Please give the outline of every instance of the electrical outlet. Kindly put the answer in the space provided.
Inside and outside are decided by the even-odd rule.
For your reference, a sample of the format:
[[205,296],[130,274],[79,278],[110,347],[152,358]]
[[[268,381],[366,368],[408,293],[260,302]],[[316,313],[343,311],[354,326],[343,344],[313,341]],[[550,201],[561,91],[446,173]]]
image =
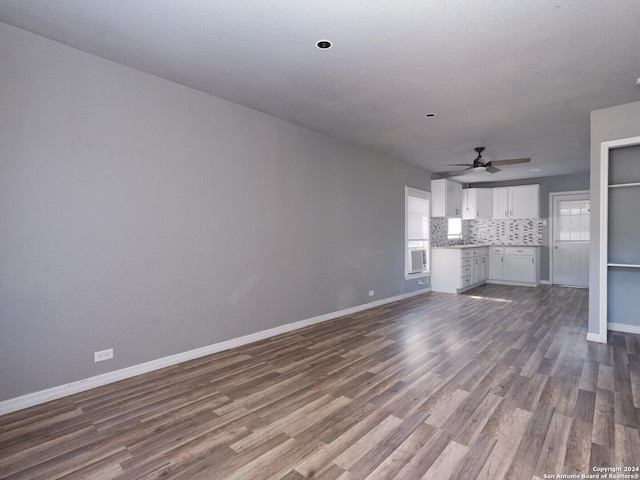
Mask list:
[[110,359],[114,358],[113,357],[113,348],[101,351],[95,352],[94,353],[94,362],[98,362]]
[[369,290],[368,295],[370,297],[374,296],[374,290]]

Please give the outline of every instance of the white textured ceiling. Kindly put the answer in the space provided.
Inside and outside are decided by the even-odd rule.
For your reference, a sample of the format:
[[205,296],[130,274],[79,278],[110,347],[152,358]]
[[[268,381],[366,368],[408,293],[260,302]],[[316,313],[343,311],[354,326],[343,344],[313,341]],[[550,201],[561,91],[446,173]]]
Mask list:
[[[634,84],[640,73],[640,0],[322,0],[109,0],[0,0],[0,20],[77,48],[324,133],[396,157],[436,172],[449,170],[441,164],[472,162],[476,145],[487,147],[485,160],[530,156],[533,162],[524,166],[506,166],[497,174],[475,173],[464,176],[473,182],[506,180],[587,172],[589,167],[589,111],[640,100],[640,88]],[[331,39],[334,47],[323,52],[314,46],[319,39]],[[424,118],[428,112],[437,112],[436,118]],[[530,168],[542,168],[543,172],[531,173]]]

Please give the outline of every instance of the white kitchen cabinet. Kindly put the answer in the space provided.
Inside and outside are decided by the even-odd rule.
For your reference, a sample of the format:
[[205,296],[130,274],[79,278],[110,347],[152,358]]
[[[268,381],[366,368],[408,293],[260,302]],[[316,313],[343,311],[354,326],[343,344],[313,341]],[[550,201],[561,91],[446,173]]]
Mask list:
[[534,184],[532,185],[526,185],[511,187],[510,192],[510,199],[511,209],[509,218],[518,218],[522,219],[535,218],[539,218],[539,184]]
[[535,283],[535,270],[534,257],[505,256],[505,272],[504,277],[505,281],[531,283]]
[[526,286],[538,286],[540,283],[540,259],[538,247],[497,247],[490,247],[490,267],[489,282]]
[[470,188],[462,190],[462,219],[492,219],[492,189],[488,188]]
[[431,180],[431,201],[432,217],[461,217],[462,191],[462,185],[447,179]]
[[508,217],[509,208],[508,197],[509,187],[498,187],[492,189],[492,219],[507,219]]
[[501,281],[504,280],[504,247],[489,247],[489,274],[488,279],[491,280]]
[[432,262],[431,283],[433,291],[449,293],[458,293],[483,283],[487,280],[488,247],[464,247],[458,248],[451,247],[447,248],[432,248]]
[[492,189],[492,218],[497,219],[520,219],[539,218],[539,184],[527,185],[504,187],[497,187]]
[[[488,255],[480,253],[480,249],[478,249],[477,253],[472,260],[473,272],[471,282],[475,284],[485,283],[488,277],[489,264],[488,261]],[[484,249],[486,251],[488,250]]]

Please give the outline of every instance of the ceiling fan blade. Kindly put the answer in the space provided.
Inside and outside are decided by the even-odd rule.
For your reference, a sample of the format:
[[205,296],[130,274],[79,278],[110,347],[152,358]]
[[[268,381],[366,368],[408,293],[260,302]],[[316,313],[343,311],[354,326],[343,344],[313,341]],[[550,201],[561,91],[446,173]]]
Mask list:
[[517,158],[517,159],[495,160],[489,162],[493,165],[509,165],[514,164],[527,163],[531,161],[531,158]]
[[434,172],[438,175],[444,178],[445,177],[453,176],[458,175],[465,171],[470,170],[474,167],[471,166],[468,166],[467,168],[453,172]]
[[500,169],[492,165],[490,165],[486,167],[486,171],[493,174],[494,173],[501,171]]

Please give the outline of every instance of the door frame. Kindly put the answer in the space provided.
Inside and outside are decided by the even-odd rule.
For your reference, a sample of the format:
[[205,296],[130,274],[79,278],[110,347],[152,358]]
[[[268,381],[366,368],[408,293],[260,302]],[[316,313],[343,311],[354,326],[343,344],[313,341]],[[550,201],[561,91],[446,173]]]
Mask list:
[[[578,190],[575,191],[550,192],[549,195],[549,280],[551,285],[554,285],[553,276],[553,271],[554,241],[553,243],[554,235],[554,223],[553,208],[555,197],[576,194],[584,194],[588,195],[590,200],[590,190]],[[589,288],[588,287],[576,287],[579,288]]]
[[640,145],[640,136],[621,139],[606,141],[600,143],[600,178],[599,191],[600,195],[599,204],[599,223],[598,274],[598,291],[596,293],[598,297],[598,308],[599,332],[589,332],[586,339],[602,343],[607,343],[608,325],[608,312],[607,308],[608,296],[608,214],[609,168],[610,150],[636,145]]

